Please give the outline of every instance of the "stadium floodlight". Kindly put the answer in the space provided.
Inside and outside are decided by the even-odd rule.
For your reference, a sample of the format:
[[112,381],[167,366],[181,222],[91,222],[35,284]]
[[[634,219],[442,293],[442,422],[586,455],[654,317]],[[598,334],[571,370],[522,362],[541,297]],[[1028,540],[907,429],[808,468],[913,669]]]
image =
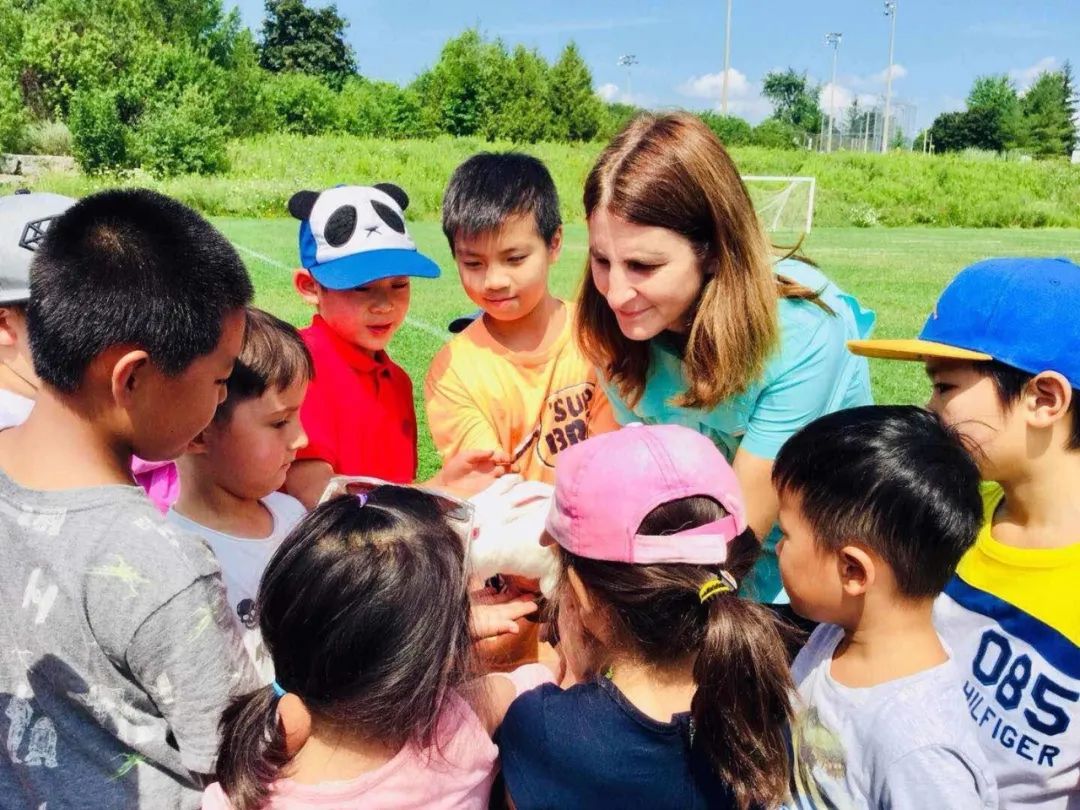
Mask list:
[[727,0],[727,8],[725,32],[725,44],[724,71],[722,83],[722,101],[721,106],[723,115],[728,115],[728,90],[729,84],[730,62],[731,30],[731,22],[732,0]]
[[883,119],[881,152],[885,154],[888,150],[888,137],[891,95],[891,86],[893,70],[895,28],[897,4],[896,0],[884,0],[884,15],[891,18],[889,48],[889,59],[886,77],[886,89]]
[[632,67],[638,64],[637,56],[633,54],[625,54],[620,56],[617,63],[621,67],[625,67],[627,74],[627,103],[632,104],[632,82],[631,71]]
[[829,126],[826,151],[831,153],[832,149],[832,140],[833,130],[835,126],[835,93],[836,73],[838,50],[843,36],[841,32],[830,32],[825,35],[825,46],[833,48],[832,71],[830,86],[829,115]]

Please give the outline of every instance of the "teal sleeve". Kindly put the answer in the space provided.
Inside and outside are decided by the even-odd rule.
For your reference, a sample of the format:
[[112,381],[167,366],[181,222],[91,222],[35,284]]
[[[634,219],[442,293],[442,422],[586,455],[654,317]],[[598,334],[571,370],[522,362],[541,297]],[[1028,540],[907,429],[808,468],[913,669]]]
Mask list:
[[810,335],[795,328],[785,335],[779,355],[766,370],[766,383],[749,418],[746,434],[739,448],[761,458],[773,460],[787,439],[805,425],[834,408],[837,387],[849,384],[844,374],[848,361],[843,325],[838,317],[820,318]]

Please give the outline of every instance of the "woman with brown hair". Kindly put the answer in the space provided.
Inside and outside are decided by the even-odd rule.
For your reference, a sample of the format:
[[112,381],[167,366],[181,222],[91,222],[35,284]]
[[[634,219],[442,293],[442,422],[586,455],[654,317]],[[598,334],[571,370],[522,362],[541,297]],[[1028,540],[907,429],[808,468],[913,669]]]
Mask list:
[[775,560],[777,500],[770,481],[772,461],[787,437],[823,413],[872,403],[867,362],[847,353],[845,342],[868,334],[875,318],[807,261],[775,256],[734,163],[713,133],[697,117],[681,113],[635,119],[604,149],[585,182],[584,201],[589,231],[589,256],[577,317],[578,339],[587,357],[597,366],[618,422],[679,423],[707,435],[731,462],[744,491],[751,528],[767,542],[752,585],[761,601],[785,601]]

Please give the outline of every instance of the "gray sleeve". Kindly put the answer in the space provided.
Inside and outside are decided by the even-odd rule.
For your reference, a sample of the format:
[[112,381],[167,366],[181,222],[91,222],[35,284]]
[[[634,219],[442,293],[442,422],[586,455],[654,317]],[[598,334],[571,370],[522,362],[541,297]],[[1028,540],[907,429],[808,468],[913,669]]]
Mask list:
[[232,697],[256,689],[259,683],[244,647],[238,626],[231,616],[219,575],[201,577],[179,592],[141,623],[127,650],[126,661],[135,678],[151,696],[175,738],[183,765],[194,773],[212,773],[219,739],[218,725],[222,712]]
[[876,792],[878,796],[877,806],[886,810],[923,810],[936,807],[947,807],[951,810],[993,810],[998,806],[995,786],[978,767],[957,750],[942,745],[934,745],[913,750],[892,763],[886,770],[883,783]]

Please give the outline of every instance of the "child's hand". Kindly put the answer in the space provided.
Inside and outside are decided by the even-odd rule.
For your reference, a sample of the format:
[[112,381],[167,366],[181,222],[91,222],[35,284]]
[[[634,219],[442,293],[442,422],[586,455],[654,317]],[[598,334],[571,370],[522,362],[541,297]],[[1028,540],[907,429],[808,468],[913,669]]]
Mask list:
[[537,611],[537,604],[527,595],[508,590],[500,593],[490,587],[471,593],[472,606],[471,613],[471,631],[474,642],[509,634],[516,634],[520,631],[516,621]]
[[444,466],[429,482],[431,486],[444,489],[460,498],[467,498],[484,490],[496,479],[508,471],[510,460],[505,452],[490,450],[464,450],[451,457]]

